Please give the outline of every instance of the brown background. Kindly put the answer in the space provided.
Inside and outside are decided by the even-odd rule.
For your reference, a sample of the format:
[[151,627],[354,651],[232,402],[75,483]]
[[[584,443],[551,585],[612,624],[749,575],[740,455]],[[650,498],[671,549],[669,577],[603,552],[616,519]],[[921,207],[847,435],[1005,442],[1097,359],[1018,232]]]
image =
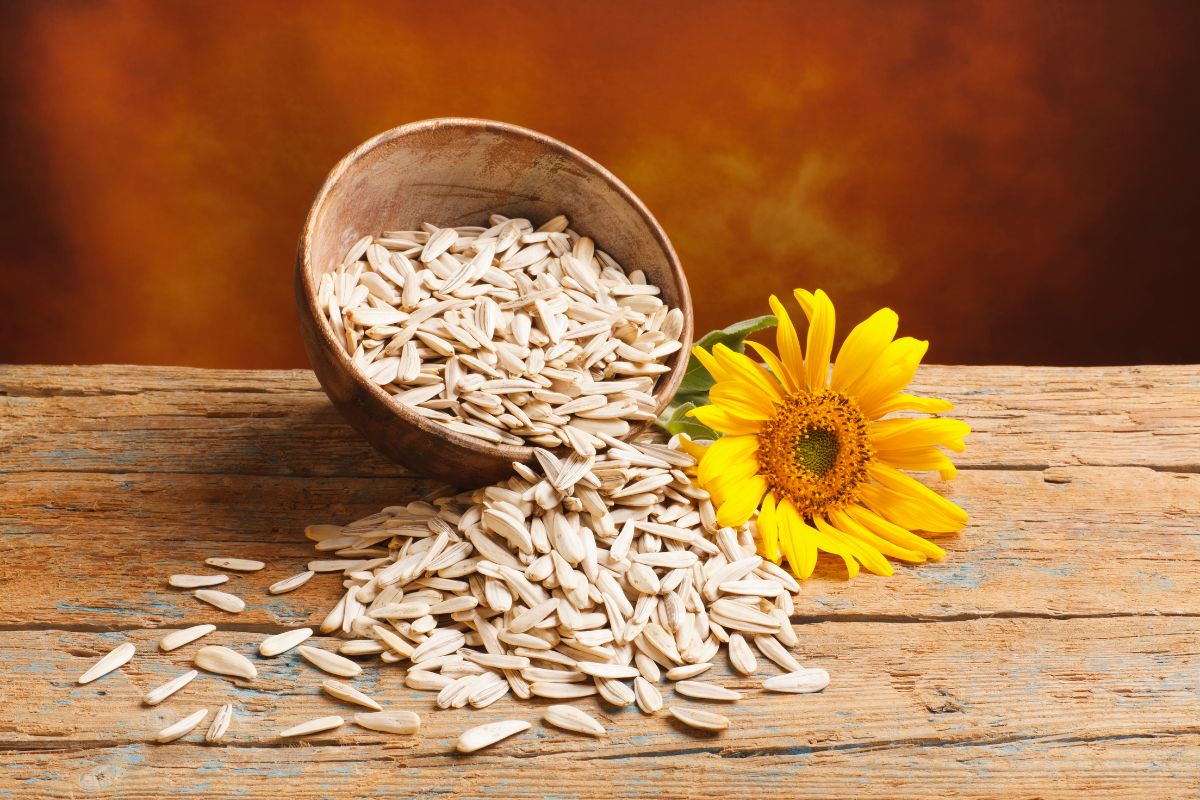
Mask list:
[[304,366],[289,286],[295,238],[312,195],[335,160],[365,138],[400,123],[445,114],[489,117],[526,125],[565,140],[611,168],[647,202],[672,237],[691,277],[700,330],[764,312],[766,295],[799,286],[826,288],[838,304],[841,332],[876,306],[891,305],[901,314],[903,332],[933,340],[929,358],[938,362],[1080,364],[1200,361],[1200,341],[1188,281],[1196,270],[1200,121],[1200,2],[549,3],[407,3],[131,2],[5,2],[0,14],[0,362],[126,362],[241,367]]

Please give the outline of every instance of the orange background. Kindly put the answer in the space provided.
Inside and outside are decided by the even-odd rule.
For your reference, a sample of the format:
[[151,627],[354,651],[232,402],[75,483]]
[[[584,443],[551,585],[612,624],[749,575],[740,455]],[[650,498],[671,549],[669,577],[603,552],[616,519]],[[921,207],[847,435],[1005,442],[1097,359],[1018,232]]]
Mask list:
[[1070,364],[1200,361],[1200,339],[1186,282],[1196,271],[1200,122],[1200,2],[957,2],[775,3],[557,2],[405,3],[128,2],[6,2],[0,11],[0,362],[125,362],[240,367],[304,367],[290,287],[295,240],[311,197],[334,162],[363,139],[402,122],[443,115],[488,116],[545,131],[593,155],[640,194],[672,237],[692,281],[699,331],[764,312],[767,293],[823,286],[838,304],[840,334],[875,307],[891,304],[901,315],[902,332],[932,340],[930,361]]

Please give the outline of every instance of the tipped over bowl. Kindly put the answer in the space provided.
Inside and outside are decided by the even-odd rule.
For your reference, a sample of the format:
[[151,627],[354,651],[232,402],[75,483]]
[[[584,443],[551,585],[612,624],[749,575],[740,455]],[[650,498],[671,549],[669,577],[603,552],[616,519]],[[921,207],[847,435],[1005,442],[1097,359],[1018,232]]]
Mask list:
[[[662,361],[668,370],[655,377],[652,393],[656,412],[661,412],[673,397],[686,369],[692,334],[692,309],[686,279],[666,234],[640,200],[610,172],[580,152],[543,134],[508,124],[477,119],[445,118],[412,123],[384,132],[356,148],[335,166],[318,192],[304,224],[296,256],[295,287],[303,341],[318,381],[345,419],[380,452],[416,472],[463,487],[480,486],[512,475],[512,463],[533,460],[533,445],[486,441],[438,423],[397,399],[356,365],[319,302],[321,279],[339,268],[356,241],[386,231],[416,230],[425,222],[447,227],[486,226],[489,215],[529,219],[535,227],[562,213],[576,232],[593,240],[629,273],[640,270],[665,304],[682,312],[681,347]],[[637,435],[648,424],[639,419],[622,439]]]

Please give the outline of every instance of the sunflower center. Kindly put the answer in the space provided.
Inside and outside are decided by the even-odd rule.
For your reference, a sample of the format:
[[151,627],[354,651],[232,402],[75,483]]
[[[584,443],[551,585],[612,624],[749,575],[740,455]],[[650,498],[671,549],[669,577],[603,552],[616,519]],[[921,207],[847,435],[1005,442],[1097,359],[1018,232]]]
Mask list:
[[795,445],[794,456],[798,466],[811,472],[818,477],[824,477],[834,466],[840,447],[836,431],[826,428],[812,427],[798,437]]
[[766,422],[758,434],[760,471],[778,497],[789,499],[806,518],[843,508],[857,501],[857,489],[867,478],[867,467],[874,457],[869,438],[868,421],[855,402],[840,392],[825,389],[815,392],[801,392],[790,395],[777,407],[775,416]]

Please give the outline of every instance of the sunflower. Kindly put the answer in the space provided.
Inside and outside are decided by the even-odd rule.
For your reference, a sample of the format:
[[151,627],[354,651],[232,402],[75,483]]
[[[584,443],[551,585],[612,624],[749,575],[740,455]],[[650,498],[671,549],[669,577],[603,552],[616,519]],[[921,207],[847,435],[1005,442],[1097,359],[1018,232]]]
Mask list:
[[709,404],[689,411],[698,421],[723,434],[709,447],[684,443],[698,457],[697,480],[713,497],[720,526],[740,526],[756,514],[762,556],[778,563],[785,557],[798,578],[811,576],[820,550],[841,557],[852,578],[862,566],[875,574],[892,575],[891,558],[912,562],[942,558],[944,550],[912,531],[950,534],[966,527],[966,512],[900,470],[938,471],[944,480],[955,476],[955,467],[939,447],[961,452],[969,427],[962,421],[941,417],[885,418],[897,411],[937,414],[953,408],[951,402],[904,393],[929,345],[909,337],[895,338],[899,317],[889,308],[879,310],[854,328],[841,346],[830,370],[835,324],[835,308],[825,292],[794,291],[809,323],[804,349],[784,305],[773,295],[769,301],[777,320],[777,352],[751,341],[763,364],[720,343],[709,352],[697,346],[692,352],[716,381],[709,391]]

